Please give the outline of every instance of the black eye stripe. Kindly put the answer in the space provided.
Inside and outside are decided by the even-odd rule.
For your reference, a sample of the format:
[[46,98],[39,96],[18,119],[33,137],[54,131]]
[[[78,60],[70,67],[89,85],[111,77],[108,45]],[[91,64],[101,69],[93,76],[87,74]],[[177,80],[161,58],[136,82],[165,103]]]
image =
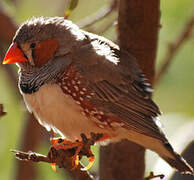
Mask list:
[[27,59],[29,58],[23,53],[24,57]]
[[35,56],[34,49],[32,49],[32,55],[31,53],[33,60],[35,60]]

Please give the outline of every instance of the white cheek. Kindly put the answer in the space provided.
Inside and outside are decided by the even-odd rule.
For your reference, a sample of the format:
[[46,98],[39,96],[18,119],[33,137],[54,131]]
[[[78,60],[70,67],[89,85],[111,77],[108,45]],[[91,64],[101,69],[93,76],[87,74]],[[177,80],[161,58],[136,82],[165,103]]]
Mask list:
[[32,54],[32,50],[30,49],[26,51],[25,54],[28,58],[28,60],[30,63],[30,65],[35,66],[34,59],[33,61]]
[[27,55],[28,60],[30,64],[30,65],[34,66],[35,64],[32,57],[32,48],[31,50],[28,43],[25,44],[20,44],[20,46],[22,50],[25,55],[26,57]]

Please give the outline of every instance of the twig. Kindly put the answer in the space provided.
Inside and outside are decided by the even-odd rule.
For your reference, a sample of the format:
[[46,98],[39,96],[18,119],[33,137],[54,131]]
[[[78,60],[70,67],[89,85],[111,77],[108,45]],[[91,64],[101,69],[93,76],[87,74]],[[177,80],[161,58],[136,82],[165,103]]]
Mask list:
[[94,29],[93,27],[90,27],[86,30],[89,32],[96,33],[94,34],[102,35],[113,26],[114,22],[114,20],[115,19],[111,20],[107,23],[102,25],[102,26],[99,27]]
[[114,24],[115,19],[114,21],[114,19],[109,22],[103,27],[99,28],[99,31],[98,29],[97,34],[101,35],[102,34],[111,28]]
[[161,179],[163,179],[165,176],[162,174],[158,175],[154,175],[154,173],[152,172],[150,172],[150,175],[143,180],[148,180],[159,177]]
[[[26,152],[15,150],[10,150],[15,153],[16,158],[20,159],[19,160],[36,162],[40,162],[55,163],[57,164],[59,168],[63,168],[69,172],[70,172],[70,174],[74,179],[85,180],[91,180],[94,178],[86,171],[82,171],[81,169],[83,168],[81,164],[77,165],[79,166],[75,168],[72,164],[72,158],[75,152],[75,149],[71,149],[67,150],[59,149],[58,150],[52,147],[51,147],[49,152],[47,156],[43,155],[34,152],[28,151],[30,152]],[[83,149],[81,156],[86,154],[85,153]]]
[[4,116],[6,113],[4,110],[4,108],[2,104],[0,104],[0,117]]
[[106,17],[112,13],[115,8],[116,10],[117,4],[117,0],[112,0],[111,4],[107,6],[102,8],[98,11],[92,15],[87,18],[83,19],[82,21],[78,23],[78,26],[81,28],[86,28],[93,25],[94,24],[102,19]]
[[169,46],[169,49],[166,56],[163,61],[163,63],[160,68],[156,76],[155,81],[155,85],[157,85],[169,66],[173,58],[177,52],[179,48],[183,45],[186,40],[188,40],[192,32],[194,24],[194,16],[191,16],[191,17],[183,29],[183,30],[175,41],[176,42],[172,42]]
[[54,161],[52,162],[52,160],[51,160],[46,156],[33,152],[29,151],[30,152],[26,152],[15,150],[11,150],[11,152],[15,153],[16,158],[20,160],[31,161],[36,162],[40,162],[54,163]]
[[[49,138],[49,134],[48,133],[38,122],[32,114],[25,112],[24,116],[23,123],[22,131],[20,135],[20,141],[19,146],[21,150],[26,151],[30,150],[34,151],[40,146],[42,142],[47,140]],[[15,164],[16,164],[16,168],[14,178],[15,176],[15,180],[27,180],[30,175],[31,179],[36,179],[37,175],[38,175],[37,168],[36,168],[34,163],[27,163],[20,161],[16,161]]]

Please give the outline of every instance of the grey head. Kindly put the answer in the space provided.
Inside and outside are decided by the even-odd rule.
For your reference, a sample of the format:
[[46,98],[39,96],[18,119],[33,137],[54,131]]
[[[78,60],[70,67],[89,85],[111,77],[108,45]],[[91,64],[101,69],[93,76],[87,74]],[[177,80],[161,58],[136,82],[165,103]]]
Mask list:
[[47,82],[54,81],[59,74],[71,63],[71,58],[68,58],[71,54],[72,49],[78,48],[86,41],[86,37],[82,31],[74,24],[70,21],[66,20],[62,17],[44,17],[34,18],[33,18],[23,23],[17,31],[13,41],[22,52],[26,58],[28,62],[21,62],[16,64],[19,66],[19,84],[20,90],[24,93],[32,93],[37,91],[40,87],[42,85]]
[[[34,57],[33,51],[39,43],[44,42],[46,43],[43,45],[48,47],[41,50],[51,51],[53,45],[57,46],[56,50],[53,55],[57,56],[61,56],[68,53],[72,50],[72,48],[80,45],[85,38],[85,36],[79,28],[69,20],[66,20],[62,17],[41,17],[37,18],[33,17],[33,18],[23,23],[17,31],[13,40],[13,42],[16,42],[30,62],[31,65],[35,65],[36,63],[34,59],[35,58],[39,61],[38,57]],[[55,42],[48,44],[44,41],[52,40],[55,39]]]

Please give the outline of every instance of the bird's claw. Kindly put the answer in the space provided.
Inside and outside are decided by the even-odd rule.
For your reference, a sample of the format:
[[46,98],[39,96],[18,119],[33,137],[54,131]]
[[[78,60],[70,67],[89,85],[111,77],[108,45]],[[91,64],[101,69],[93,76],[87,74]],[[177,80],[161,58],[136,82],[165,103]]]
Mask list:
[[95,159],[94,155],[90,156],[92,157],[88,157],[89,163],[86,167],[80,169],[83,171],[87,171],[88,170],[93,166]]
[[[82,155],[86,155],[88,157],[89,163],[86,167],[82,168],[81,170],[85,171],[91,168],[94,162],[95,158],[93,154],[90,149],[91,145],[93,145],[95,141],[96,140],[91,139],[87,139],[87,137],[81,133],[82,141],[78,141],[72,142],[65,139],[59,138],[52,138],[51,141],[52,147],[54,147],[56,149],[62,149],[67,150],[75,148],[75,152],[73,156],[72,157],[72,163],[73,169],[78,167],[79,163],[79,160]],[[51,166],[54,171],[56,171],[56,165],[55,163],[51,163]]]
[[56,163],[50,163],[51,165],[51,169],[52,167],[53,171],[57,172],[56,165]]

